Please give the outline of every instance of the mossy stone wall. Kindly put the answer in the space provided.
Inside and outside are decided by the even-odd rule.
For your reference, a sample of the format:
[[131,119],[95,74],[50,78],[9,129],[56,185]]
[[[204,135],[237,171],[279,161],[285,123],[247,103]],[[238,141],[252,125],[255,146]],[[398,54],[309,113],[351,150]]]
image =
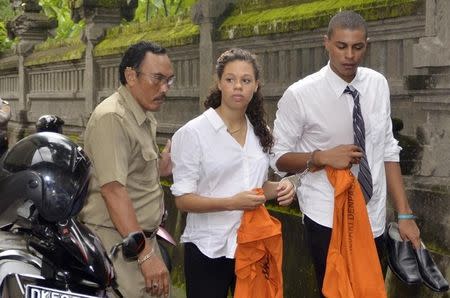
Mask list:
[[[94,56],[97,57],[121,54],[132,44],[142,40],[150,40],[158,43],[166,47],[174,47],[198,43],[199,39],[199,29],[198,25],[193,24],[189,18],[185,17],[183,18],[174,17],[165,19],[155,19],[150,22],[138,23],[125,23],[107,30],[105,36],[96,46],[94,50]],[[25,66],[30,66],[75,60],[81,60],[85,54],[86,46],[81,40],[81,36],[77,36],[71,38],[60,40],[49,39],[43,43],[36,46],[31,55],[26,58]]]
[[382,0],[324,0],[322,1],[307,1],[307,3],[293,4],[286,6],[272,8],[271,5],[264,5],[265,2],[257,4],[256,8],[251,6],[237,5],[230,15],[219,27],[218,36],[219,40],[233,39],[253,36],[309,30],[326,27],[331,17],[339,10],[353,10],[358,12],[368,21],[412,15],[416,13],[422,1],[418,0],[392,0],[388,1]]
[[[358,11],[368,22],[382,19],[413,15],[417,13],[423,4],[423,0],[324,0],[320,1],[306,0],[290,0],[272,1],[266,0],[238,0],[229,15],[224,17],[222,23],[218,25],[217,40],[226,40],[246,37],[317,29],[327,25],[331,16],[339,10],[346,9]],[[192,23],[189,17],[172,17],[163,19],[156,19],[149,22],[139,23],[125,23],[107,30],[105,38],[95,47],[94,56],[104,56],[120,54],[130,45],[141,40],[151,40],[161,44],[166,47],[174,47],[199,43],[199,26]],[[38,46],[27,60],[26,66],[81,59],[86,49],[79,37],[59,41],[49,40]],[[104,0],[102,6],[107,7],[110,1]]]
[[75,60],[79,60],[83,57],[86,48],[85,44],[81,41],[80,36],[77,36],[69,39],[59,40],[49,39],[43,43],[36,46],[32,54],[27,57],[25,61],[25,66],[31,66],[38,65]]
[[117,54],[121,53],[132,44],[142,40],[150,40],[158,43],[166,47],[173,47],[191,44],[198,43],[199,33],[199,27],[191,22],[188,18],[181,19],[177,18],[157,19],[147,23],[133,23],[121,25],[107,30],[106,38],[96,46],[94,52],[94,56],[104,56]]

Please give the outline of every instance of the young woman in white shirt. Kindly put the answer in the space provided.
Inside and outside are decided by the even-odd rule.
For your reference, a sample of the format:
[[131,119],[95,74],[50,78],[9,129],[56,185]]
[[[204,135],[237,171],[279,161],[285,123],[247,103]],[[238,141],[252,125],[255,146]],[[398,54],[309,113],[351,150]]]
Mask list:
[[267,197],[276,199],[280,205],[288,205],[293,201],[294,186],[287,178],[279,182],[268,182],[269,155],[274,141],[264,118],[263,99],[259,80],[260,72],[255,56],[246,50],[232,49],[225,52],[218,58],[216,66],[217,84],[211,91],[205,102],[206,112],[190,121],[174,134],[172,141],[172,155],[174,183],[170,189],[176,198],[176,204],[179,209],[188,213],[186,227],[181,238],[185,251],[186,298],[226,297],[229,290],[233,291],[235,282],[234,265],[234,256],[236,248],[236,235],[244,210],[251,210],[265,203],[266,197],[253,189],[263,187]]

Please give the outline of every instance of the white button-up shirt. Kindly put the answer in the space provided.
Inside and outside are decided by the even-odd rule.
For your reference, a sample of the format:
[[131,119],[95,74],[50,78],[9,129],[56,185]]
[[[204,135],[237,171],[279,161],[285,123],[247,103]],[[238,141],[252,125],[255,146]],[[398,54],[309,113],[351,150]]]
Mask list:
[[[359,67],[353,81],[349,84],[334,73],[328,64],[319,71],[291,85],[285,92],[278,104],[278,109],[274,126],[275,145],[273,149],[275,154],[271,162],[272,167],[276,170],[276,161],[284,154],[290,152],[311,152],[317,149],[324,150],[343,144],[353,144],[352,112],[354,103],[351,95],[343,93],[347,85],[353,86],[360,94],[360,103],[365,125],[365,142],[367,159],[371,170],[373,185],[373,195],[367,206],[370,221],[374,237],[378,237],[384,232],[386,209],[386,182],[384,162],[389,161],[398,162],[401,149],[393,136],[390,114],[390,95],[387,81],[380,73],[367,68]],[[301,211],[314,221],[324,226],[332,227],[334,204],[334,190],[327,178],[325,169],[306,175],[297,191]],[[357,176],[359,165],[354,165],[351,171]]]
[[[231,197],[237,193],[259,187],[267,180],[269,161],[268,154],[263,152],[259,140],[254,133],[253,127],[247,118],[247,133],[245,143],[243,147],[227,132],[227,128],[223,121],[214,109],[210,108],[201,115],[190,121],[176,132],[172,139],[173,184],[171,190],[174,196],[179,196],[191,193],[213,199],[218,198]],[[234,258],[237,243],[236,237],[243,212],[238,210],[203,213],[188,213],[185,230],[181,237],[181,242],[192,242],[199,248],[202,253],[211,258],[223,257]]]

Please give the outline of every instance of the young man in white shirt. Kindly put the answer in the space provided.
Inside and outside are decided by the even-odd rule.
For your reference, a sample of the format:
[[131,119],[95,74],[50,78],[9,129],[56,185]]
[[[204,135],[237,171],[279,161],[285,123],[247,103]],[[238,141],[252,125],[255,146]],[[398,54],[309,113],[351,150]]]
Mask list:
[[[322,289],[328,248],[330,242],[333,219],[334,199],[334,191],[327,178],[324,166],[330,166],[337,169],[351,168],[356,178],[364,161],[370,170],[370,192],[366,198],[368,214],[379,255],[383,246],[383,234],[385,227],[387,189],[396,211],[405,219],[399,220],[399,227],[402,238],[411,241],[416,248],[420,246],[419,230],[414,220],[405,192],[399,164],[399,153],[401,149],[393,136],[390,114],[390,97],[388,84],[384,76],[373,70],[359,66],[363,59],[368,43],[366,22],[359,14],[349,11],[341,11],[330,20],[327,34],[324,38],[324,44],[329,56],[329,63],[319,71],[291,85],[279,101],[274,126],[275,145],[273,149],[274,155],[271,161],[272,167],[280,172],[298,173],[308,168],[309,172],[302,180],[302,184],[297,190],[300,207],[304,216],[306,239],[315,266],[319,289]],[[354,100],[355,94],[347,94],[357,89],[360,109],[365,127],[363,145],[355,146],[353,116]]]

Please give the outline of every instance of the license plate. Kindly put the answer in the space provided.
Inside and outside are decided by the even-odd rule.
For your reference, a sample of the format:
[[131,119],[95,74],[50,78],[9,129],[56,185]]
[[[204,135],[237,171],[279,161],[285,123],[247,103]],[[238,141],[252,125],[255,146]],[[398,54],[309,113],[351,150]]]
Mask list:
[[80,294],[68,291],[62,291],[50,288],[43,287],[34,285],[27,285],[26,287],[26,291],[25,298],[96,298],[98,297],[88,295]]

